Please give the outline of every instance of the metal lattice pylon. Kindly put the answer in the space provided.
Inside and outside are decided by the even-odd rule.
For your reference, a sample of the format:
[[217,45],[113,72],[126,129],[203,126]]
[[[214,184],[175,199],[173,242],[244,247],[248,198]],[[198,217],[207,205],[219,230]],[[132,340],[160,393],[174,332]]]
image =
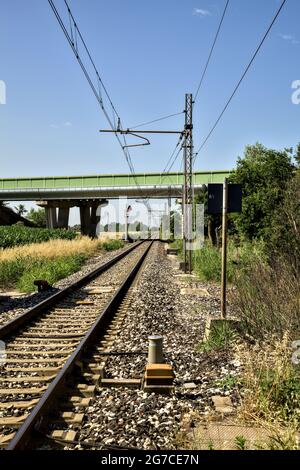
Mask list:
[[190,273],[192,269],[192,259],[190,245],[192,238],[192,215],[193,193],[193,101],[192,94],[185,94],[185,119],[184,142],[183,149],[184,147],[184,176],[183,199],[183,226],[184,230],[183,237],[183,246],[185,266],[185,272],[187,268]]

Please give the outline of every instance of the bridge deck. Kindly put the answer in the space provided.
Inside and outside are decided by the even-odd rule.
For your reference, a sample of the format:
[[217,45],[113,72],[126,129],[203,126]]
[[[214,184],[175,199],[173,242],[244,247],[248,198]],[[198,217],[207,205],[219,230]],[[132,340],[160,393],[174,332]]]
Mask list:
[[[165,197],[169,196],[176,197],[180,192],[183,182],[183,173],[141,173],[134,176],[130,174],[113,174],[109,175],[105,174],[81,176],[69,176],[6,178],[0,179],[0,200],[25,200],[48,199],[99,198],[97,197],[116,198],[121,196],[136,197]],[[224,178],[230,174],[230,170],[222,171],[203,171],[194,173],[194,184],[195,188],[200,190],[202,185],[210,183],[219,183],[223,182]]]

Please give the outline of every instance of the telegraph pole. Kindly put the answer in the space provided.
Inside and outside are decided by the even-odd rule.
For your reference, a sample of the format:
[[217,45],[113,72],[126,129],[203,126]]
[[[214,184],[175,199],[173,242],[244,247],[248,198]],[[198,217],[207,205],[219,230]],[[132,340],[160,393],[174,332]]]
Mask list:
[[185,118],[184,141],[183,150],[184,148],[184,176],[183,199],[183,248],[185,272],[191,273],[192,269],[192,254],[190,244],[192,240],[192,215],[193,193],[193,183],[192,179],[193,175],[193,119],[192,121],[193,101],[192,94],[185,94]]

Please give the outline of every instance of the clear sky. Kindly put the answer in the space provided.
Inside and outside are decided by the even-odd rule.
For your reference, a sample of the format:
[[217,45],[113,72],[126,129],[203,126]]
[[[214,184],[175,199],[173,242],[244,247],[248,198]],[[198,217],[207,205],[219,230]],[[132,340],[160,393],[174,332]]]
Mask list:
[[[0,79],[6,83],[6,105],[0,105],[0,139],[1,177],[128,172],[128,168],[123,155],[113,135],[100,135],[97,130],[108,125],[46,0],[0,0]],[[226,0],[69,0],[71,8],[125,127],[129,127],[164,115],[183,111],[185,92],[195,92]],[[299,54],[300,50],[300,33],[299,28],[300,0],[288,0],[275,26],[222,121],[197,160],[197,169],[233,169],[238,155],[242,155],[245,145],[259,141],[267,146],[278,148],[295,146],[300,140],[299,124],[300,105],[291,104],[292,82],[300,78]],[[196,149],[212,126],[280,4],[280,0],[231,0],[218,43],[194,110],[194,140]],[[151,136],[151,146],[133,149],[131,153],[136,172],[162,171],[176,143],[175,136]],[[183,115],[151,125],[159,129],[182,129]],[[63,0],[55,0],[56,7],[63,13]],[[174,168],[180,169],[180,160]]]
[[[126,162],[112,135],[99,135],[98,129],[108,126],[94,98],[46,0],[0,0],[0,80],[5,81],[7,89],[7,104],[0,106],[0,137],[1,177],[15,176],[127,172]],[[70,5],[106,85],[126,127],[183,110],[185,93],[195,91],[226,0],[113,0],[70,0]],[[300,0],[289,0],[254,65],[218,128],[197,160],[197,169],[220,169],[233,167],[237,156],[242,154],[244,145],[260,141],[267,146],[278,148],[296,145],[300,138],[299,127],[300,107],[291,103],[291,83],[300,78],[299,56],[300,50],[300,35],[299,28]],[[279,0],[231,0],[219,41],[195,108],[195,147],[201,143],[225,102],[280,3]],[[175,136],[152,136],[150,147],[132,149],[132,156],[136,171],[161,171],[169,157],[176,142]],[[182,128],[183,115],[154,125],[159,128]],[[61,9],[64,1],[56,0],[56,5]]]

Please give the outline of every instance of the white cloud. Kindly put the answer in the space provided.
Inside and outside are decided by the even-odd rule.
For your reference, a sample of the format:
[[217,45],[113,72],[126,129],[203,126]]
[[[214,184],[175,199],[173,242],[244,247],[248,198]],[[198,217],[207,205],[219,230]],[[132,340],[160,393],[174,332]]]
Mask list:
[[194,8],[193,13],[193,15],[196,15],[202,17],[211,16],[211,12],[207,10],[198,8]]
[[290,34],[280,34],[280,37],[284,40],[290,42],[295,45],[295,44],[299,44],[299,41],[295,38],[296,37]]
[[50,125],[50,128],[57,129],[65,127],[71,127],[72,125],[73,124],[69,121],[65,121],[64,123],[60,124],[56,124],[54,123]]

